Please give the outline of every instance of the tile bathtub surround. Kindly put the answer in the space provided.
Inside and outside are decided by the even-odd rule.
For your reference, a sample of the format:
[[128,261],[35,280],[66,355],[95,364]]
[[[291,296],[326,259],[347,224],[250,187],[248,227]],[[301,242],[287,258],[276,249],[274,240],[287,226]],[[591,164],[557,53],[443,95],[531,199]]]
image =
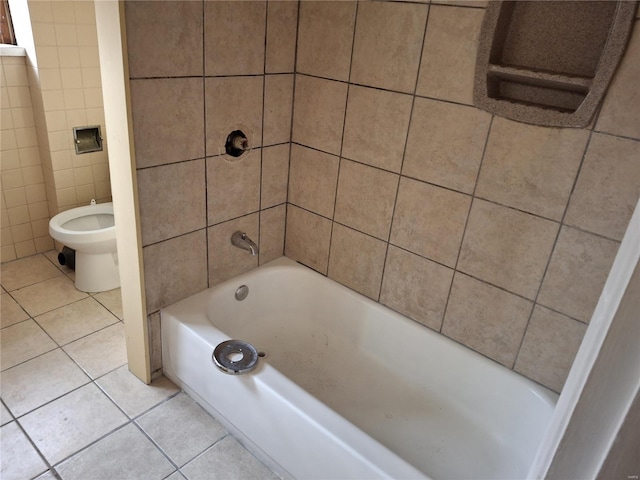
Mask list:
[[[639,141],[623,123],[634,121],[633,113],[616,117],[611,106],[603,108],[603,122],[586,129],[556,129],[525,125],[492,116],[470,104],[476,39],[486,2],[442,1],[428,3],[373,2],[196,2],[175,12],[186,18],[202,7],[202,47],[193,48],[194,65],[204,65],[202,73],[158,62],[162,68],[131,78],[141,92],[155,83],[193,82],[183,93],[194,100],[184,121],[197,127],[170,145],[158,136],[141,134],[140,167],[178,165],[204,160],[206,173],[189,177],[195,185],[206,185],[205,197],[196,195],[194,212],[206,211],[206,224],[181,227],[178,221],[144,247],[150,312],[278,256],[280,252],[443,333],[497,361],[559,390],[582,329],[562,329],[572,341],[554,341],[548,354],[563,361],[530,361],[538,341],[553,322],[541,322],[532,312],[543,308],[583,325],[589,320],[597,291],[640,193],[637,163]],[[220,156],[220,145],[231,125],[246,125],[254,139],[256,157],[229,163]],[[250,230],[265,257],[254,258],[229,246],[228,236],[236,225]],[[626,55],[618,82],[605,106],[634,95],[630,74],[638,61]],[[237,35],[229,19],[234,5],[243,13],[242,32],[251,50],[234,57],[225,49]],[[173,186],[144,193],[153,203],[176,205],[194,193]],[[179,26],[165,36],[148,27],[154,44],[176,55]],[[195,239],[193,259],[175,263],[171,257],[176,247]],[[556,286],[571,284],[571,300],[560,301],[551,294]],[[178,121],[165,114],[161,131],[182,131]],[[505,302],[505,309],[493,319],[488,306],[494,298]],[[413,288],[433,299],[428,306],[407,294]],[[147,46],[142,41],[128,43],[141,59]],[[145,16],[127,18],[127,28],[135,29]],[[145,154],[146,144],[158,143],[158,155]],[[165,109],[149,95],[148,111]],[[192,279],[184,284],[168,281],[167,277]],[[579,272],[596,270],[592,280]],[[586,258],[599,258],[595,267]],[[409,287],[410,278],[421,286]]]
[[[127,1],[125,10],[130,68],[133,125],[135,141],[148,314],[152,315],[163,307],[283,254],[295,64],[298,7],[296,2],[221,1],[165,2],[157,10],[152,2]],[[225,154],[224,144],[229,133],[237,129],[243,130],[250,140],[252,152],[235,160]],[[244,229],[260,247],[260,255],[255,257],[230,245],[230,236],[237,229]]]
[[521,124],[493,116],[472,106],[472,90],[477,38],[486,2],[440,1],[427,4],[359,1],[352,21],[350,2],[333,9],[323,2],[302,3],[300,13],[285,246],[286,255],[557,391],[561,389],[640,192],[640,143],[633,132],[639,126],[632,111],[616,116],[612,106],[637,94],[629,79],[638,67],[632,45],[598,120],[586,129],[556,129]]

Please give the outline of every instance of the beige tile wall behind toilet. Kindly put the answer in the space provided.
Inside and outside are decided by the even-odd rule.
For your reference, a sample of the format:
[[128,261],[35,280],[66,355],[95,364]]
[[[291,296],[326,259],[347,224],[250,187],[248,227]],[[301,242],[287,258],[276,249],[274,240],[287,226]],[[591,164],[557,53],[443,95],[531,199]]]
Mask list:
[[46,191],[33,111],[31,95],[24,56],[0,56],[1,72],[0,88],[1,92],[0,149],[2,157],[0,177],[1,249],[0,261],[5,262],[53,249],[53,242],[48,233],[49,214]]
[[[125,7],[135,148],[136,153],[147,305],[152,330],[157,330],[159,309],[283,254],[293,92],[297,2],[153,1],[127,1]],[[220,144],[238,123],[253,131],[253,150],[249,156],[230,163],[220,155]],[[260,253],[256,257],[231,245],[230,238],[235,230],[244,230],[259,246]],[[161,363],[156,355],[153,368],[158,369]]]
[[493,116],[472,106],[472,87],[477,40],[486,2],[397,3],[393,2],[302,2],[300,10],[285,254],[558,392],[562,387],[640,193],[640,99],[636,83],[640,73],[640,28],[637,28],[596,121],[585,129],[546,128],[522,124]]
[[105,137],[105,125],[94,4],[91,0],[29,0],[28,4],[36,58],[29,58],[28,70],[34,103],[34,112],[51,217],[61,211],[87,204],[93,199],[102,202],[111,201],[111,193],[108,162],[108,147],[105,142],[103,151],[77,155],[73,143],[73,128],[99,124]]

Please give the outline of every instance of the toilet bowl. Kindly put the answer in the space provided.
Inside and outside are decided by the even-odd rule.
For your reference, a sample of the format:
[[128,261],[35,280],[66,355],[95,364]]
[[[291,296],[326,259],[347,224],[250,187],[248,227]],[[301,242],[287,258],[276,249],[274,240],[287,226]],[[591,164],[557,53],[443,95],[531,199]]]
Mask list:
[[75,251],[75,285],[78,290],[86,292],[100,292],[120,287],[113,208],[113,203],[105,203],[97,204],[92,200],[91,205],[71,209],[55,215],[49,222],[49,233],[52,238]]

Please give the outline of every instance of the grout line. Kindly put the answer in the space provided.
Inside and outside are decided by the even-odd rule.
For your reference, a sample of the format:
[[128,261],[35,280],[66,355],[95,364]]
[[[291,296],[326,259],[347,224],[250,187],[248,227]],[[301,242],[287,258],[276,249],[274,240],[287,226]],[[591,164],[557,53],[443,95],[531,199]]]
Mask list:
[[[19,421],[18,418],[14,417],[14,421],[20,430],[27,439],[36,452],[41,458],[45,464],[48,468],[48,471],[51,471],[58,480],[60,477],[58,473],[53,466],[48,460],[35,443]],[[41,475],[46,473],[46,471],[40,474]]]
[[565,205],[564,209],[554,241],[546,262],[545,268],[540,280],[536,293],[533,306],[528,319],[515,357],[511,368],[514,369],[520,354],[524,341],[525,336],[531,322],[536,305],[538,305],[538,298],[548,271],[550,265],[556,249],[559,238],[565,224],[565,218],[579,177],[593,136],[594,131],[590,129],[588,138],[584,148],[580,163],[574,178],[572,188]]
[[257,266],[261,264],[260,260],[263,253],[261,248],[262,230],[262,217],[261,213],[263,208],[262,203],[262,190],[264,170],[263,159],[263,153],[265,146],[265,125],[266,97],[267,93],[266,88],[266,72],[267,68],[266,64],[267,54],[267,37],[268,33],[269,1],[265,0],[264,5],[265,12],[264,27],[264,38],[263,40],[264,46],[262,80],[262,101],[261,124],[260,160],[260,170],[258,192],[258,245]]
[[[206,20],[205,3],[203,0],[201,4],[202,20],[202,49],[203,53],[202,58],[202,68],[203,114],[203,123],[204,127],[203,136],[205,159],[204,157],[204,188],[205,196],[204,200],[205,204],[205,252],[207,288],[210,288],[209,270],[210,272],[209,245],[209,232],[208,227],[209,213],[208,209],[209,205],[208,175],[207,160],[207,101],[206,76]],[[148,322],[149,315],[147,311],[147,318],[144,320]],[[148,332],[149,337],[152,334]]]
[[287,234],[287,223],[289,212],[289,192],[291,173],[291,163],[293,139],[293,131],[295,112],[295,98],[297,81],[298,43],[301,2],[298,0],[296,6],[297,10],[296,17],[296,30],[295,34],[293,76],[292,94],[290,114],[289,145],[287,171],[287,183],[285,205],[284,239],[283,243],[282,254],[285,255]]
[[340,176],[342,169],[342,155],[344,144],[344,138],[346,127],[347,113],[349,101],[349,95],[351,87],[351,79],[354,54],[355,42],[357,31],[359,6],[361,0],[355,1],[355,10],[353,20],[353,30],[349,66],[348,78],[347,82],[340,82],[347,84],[347,88],[344,105],[344,110],[343,121],[338,159],[338,167],[333,198],[333,208],[331,220],[331,226],[329,240],[329,246],[327,258],[327,264],[326,277],[330,278],[329,273],[329,269],[332,250],[332,246],[335,222],[335,216],[337,204]]
[[[448,310],[451,294],[456,273],[459,272],[458,266],[467,231],[468,225],[470,219],[473,206],[476,197],[475,196],[480,176],[480,172],[483,164],[488,145],[495,116],[493,114],[490,120],[480,161],[477,171],[474,187],[471,196],[471,200],[468,208],[462,235],[458,249],[454,270],[448,292],[440,328],[440,332],[441,334],[444,327],[446,315]],[[460,273],[465,273],[460,271]]]
[[380,287],[378,293],[376,301],[380,302],[385,275],[389,250],[391,242],[391,237],[393,230],[393,225],[399,196],[400,190],[400,184],[403,178],[402,174],[409,138],[409,133],[411,129],[411,125],[416,99],[416,94],[419,82],[423,56],[427,33],[431,8],[427,6],[427,12],[422,36],[422,40],[413,91],[411,102],[411,107],[409,113],[409,120],[407,124],[407,130],[405,136],[401,162],[398,174],[395,197],[391,215],[391,220],[389,224],[389,229],[386,241],[386,246],[381,277]]

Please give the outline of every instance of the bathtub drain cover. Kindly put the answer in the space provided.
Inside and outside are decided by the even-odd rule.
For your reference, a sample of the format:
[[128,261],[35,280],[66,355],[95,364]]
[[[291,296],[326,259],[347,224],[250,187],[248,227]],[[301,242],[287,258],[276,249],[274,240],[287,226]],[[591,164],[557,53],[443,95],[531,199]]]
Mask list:
[[218,368],[224,372],[229,374],[236,375],[248,373],[254,369],[257,364],[258,358],[258,352],[250,343],[240,340],[229,340],[220,343],[215,347],[212,357],[213,361]]

